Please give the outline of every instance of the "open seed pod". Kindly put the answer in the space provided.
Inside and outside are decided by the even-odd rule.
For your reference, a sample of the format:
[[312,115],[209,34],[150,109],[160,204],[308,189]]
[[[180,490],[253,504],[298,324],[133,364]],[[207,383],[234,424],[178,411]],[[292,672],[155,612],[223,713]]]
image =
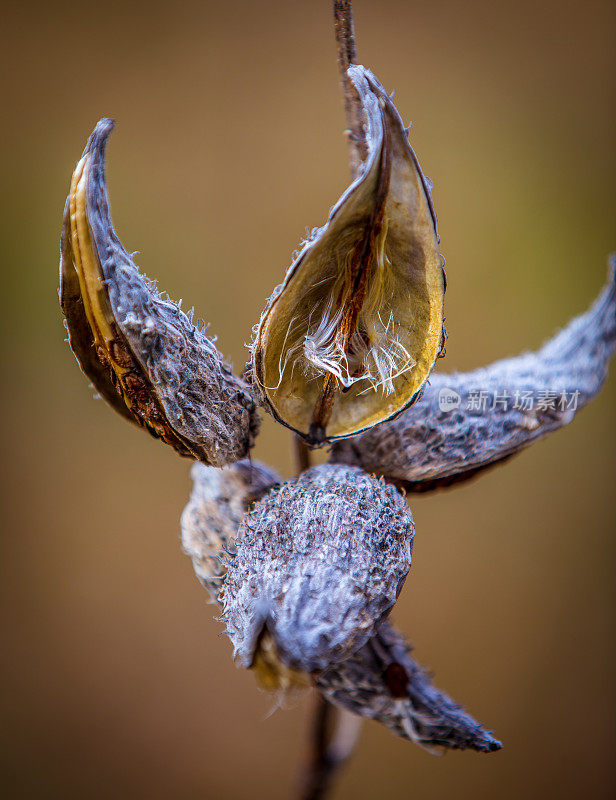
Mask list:
[[433,374],[419,401],[396,418],[351,440],[336,443],[332,449],[332,460],[352,464],[383,476],[410,491],[421,492],[460,482],[493,465],[501,462],[572,421],[577,413],[598,394],[607,376],[610,360],[616,348],[616,257],[611,262],[606,286],[589,309],[572,321],[537,351],[502,360],[471,372],[458,374]]
[[501,748],[502,744],[445,694],[434,687],[425,671],[415,662],[410,653],[411,649],[402,637],[384,620],[364,647],[343,662],[318,675],[315,680],[317,688],[332,702],[362,717],[379,721],[400,737],[408,739],[427,748],[470,749],[482,752],[492,752]]
[[332,209],[325,227],[315,230],[293,262],[282,285],[272,295],[258,325],[252,347],[252,377],[266,408],[282,423],[291,428],[311,444],[351,436],[397,414],[415,399],[442,349],[444,338],[443,318],[444,274],[429,187],[408,140],[407,132],[392,101],[373,74],[359,65],[347,70],[360,98],[365,120],[367,155],[357,178]]
[[142,276],[116,235],[111,222],[105,179],[105,147],[113,125],[112,120],[102,119],[97,125],[74,172],[65,209],[61,245],[60,282],[60,302],[66,318],[70,345],[82,369],[109,404],[126,418],[144,427],[153,435],[171,445],[179,454],[217,465],[229,464],[246,456],[258,429],[256,407],[249,387],[232,373],[213,343],[174,302],[159,294],[153,284]]
[[266,493],[242,522],[235,543],[235,555],[230,559],[222,590],[223,619],[239,660],[244,667],[259,666],[264,644],[271,652],[268,663],[275,657],[289,669],[310,672],[321,670],[346,658],[365,643],[396,600],[409,569],[414,528],[411,512],[397,490],[356,468],[322,464]]
[[195,463],[191,470],[193,485],[189,501],[181,515],[182,547],[191,558],[195,572],[201,583],[210,593],[213,600],[217,600],[222,580],[226,572],[224,561],[225,554],[234,550],[234,542],[238,529],[252,504],[281,480],[277,474],[263,464],[242,460],[228,467],[220,469]]

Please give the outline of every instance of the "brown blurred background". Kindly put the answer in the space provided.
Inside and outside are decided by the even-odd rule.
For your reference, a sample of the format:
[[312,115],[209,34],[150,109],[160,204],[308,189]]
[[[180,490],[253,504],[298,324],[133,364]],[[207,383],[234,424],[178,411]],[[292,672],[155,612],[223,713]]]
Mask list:
[[[279,281],[306,226],[319,225],[347,183],[347,159],[329,2],[203,2],[11,4],[4,9],[1,47],[3,124],[0,128],[3,368],[2,704],[1,793],[9,798],[286,798],[306,731],[306,700],[266,718],[273,701],[256,690],[251,676],[233,667],[229,645],[179,546],[179,514],[189,492],[189,464],[94,400],[66,345],[56,295],[60,219],[72,169],[97,118],[109,114],[119,123],[109,150],[109,183],[117,231],[144,271],[210,322],[222,348],[240,368],[251,329],[271,288]],[[413,569],[395,615],[442,686],[505,740],[499,754],[452,753],[439,760],[370,723],[336,796],[342,798],[608,798],[615,791],[614,748],[615,383],[613,375],[602,395],[566,430],[470,485],[412,501],[418,530]],[[359,56],[395,94],[425,171],[432,178],[449,280],[447,297],[448,353],[443,369],[466,369],[537,345],[594,298],[604,279],[607,252],[615,248],[615,9],[611,2],[356,2]],[[267,418],[255,452],[287,475],[292,471],[288,434]]]

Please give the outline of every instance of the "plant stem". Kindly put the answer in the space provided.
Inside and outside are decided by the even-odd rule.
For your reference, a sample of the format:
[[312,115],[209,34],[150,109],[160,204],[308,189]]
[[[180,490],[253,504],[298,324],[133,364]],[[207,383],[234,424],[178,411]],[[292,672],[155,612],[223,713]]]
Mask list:
[[356,50],[352,6],[351,0],[333,0],[334,26],[338,55],[338,60],[348,127],[347,134],[350,151],[350,164],[352,176],[356,178],[361,163],[367,155],[367,147],[364,129],[364,119],[361,104],[356,90],[347,73],[348,67],[356,63]]
[[311,462],[310,450],[307,444],[297,435],[293,434],[294,453],[295,461],[295,470],[298,475],[310,468]]
[[303,774],[298,795],[299,800],[323,800],[328,794],[333,784],[333,780],[340,769],[353,752],[361,727],[361,718],[346,711],[337,709],[319,693],[315,693],[310,733],[310,744],[308,756],[308,763]]

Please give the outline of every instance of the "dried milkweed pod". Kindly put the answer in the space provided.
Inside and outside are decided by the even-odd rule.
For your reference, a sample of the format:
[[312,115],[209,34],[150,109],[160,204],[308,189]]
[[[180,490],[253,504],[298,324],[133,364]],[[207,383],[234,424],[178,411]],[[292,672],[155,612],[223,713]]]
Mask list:
[[612,259],[607,284],[593,305],[535,352],[499,361],[469,373],[455,374],[433,374],[419,401],[396,418],[352,440],[336,443],[332,450],[332,460],[356,465],[384,476],[411,491],[423,491],[463,480],[492,465],[500,462],[572,421],[576,413],[598,394],[607,376],[609,363],[616,347],[616,259]]
[[253,508],[241,525],[235,543],[235,555],[230,558],[222,592],[223,618],[240,663],[247,668],[257,663],[263,636],[285,667],[310,672],[324,669],[348,656],[364,644],[372,634],[376,623],[392,608],[409,570],[414,529],[411,513],[398,491],[358,469],[340,465],[321,465],[269,491]]
[[222,469],[195,463],[191,471],[193,486],[189,500],[181,516],[182,543],[184,551],[191,557],[196,575],[211,595],[217,601],[222,580],[226,572],[223,560],[225,553],[233,549],[237,531],[252,503],[280,480],[279,476],[264,465],[243,460]]
[[492,752],[501,748],[501,743],[447,696],[432,685],[428,676],[410,655],[410,648],[401,635],[392,629],[388,622],[383,622],[368,643],[351,657],[317,676],[315,682],[318,689],[332,702],[362,717],[379,721],[400,737],[406,738],[429,749],[440,747],[451,749],[472,749],[483,752]]
[[248,386],[233,374],[212,342],[170,298],[160,296],[153,284],[141,275],[116,235],[111,222],[105,179],[105,147],[113,125],[112,120],[104,119],[97,124],[74,172],[65,209],[61,244],[60,301],[66,318],[70,344],[83,370],[104,398],[121,414],[172,446],[179,454],[217,465],[231,463],[246,456],[258,429],[255,404]]
[[[330,701],[362,717],[379,721],[398,735],[426,747],[467,748],[488,752],[500,748],[501,744],[446,695],[433,687],[428,676],[414,660],[404,639],[384,620],[377,624],[366,643],[340,661],[310,675],[303,668],[289,666],[288,660],[279,647],[275,625],[272,632],[265,626],[256,636],[252,661],[243,665],[251,667],[261,688],[282,693],[313,685]],[[230,555],[236,552],[236,537],[252,505],[277,483],[279,477],[266,466],[243,461],[219,470],[196,463],[192,469],[193,487],[190,499],[182,515],[182,542],[185,552],[191,557],[196,574],[215,600],[220,600],[235,591],[242,583],[227,584],[227,568]],[[276,552],[259,560],[258,569],[266,576],[276,569],[277,556]],[[314,612],[315,606],[310,591],[303,591],[304,616]],[[254,607],[258,621],[263,619],[264,604],[257,602]],[[363,508],[367,498],[360,491],[358,508]],[[289,591],[293,582],[289,579],[282,591]],[[308,624],[318,626],[317,618]],[[345,479],[354,474],[344,471]],[[308,559],[308,573],[313,562]],[[308,549],[299,547],[305,556]],[[326,556],[325,548],[320,547],[321,553]],[[227,607],[233,604],[227,596]],[[249,625],[249,614],[243,617]],[[335,529],[328,532],[335,537]]]
[[377,79],[364,67],[353,65],[347,73],[357,92],[363,113],[367,154],[358,176],[331,211],[325,227],[315,230],[292,264],[282,285],[273,293],[257,327],[252,347],[253,378],[265,406],[279,421],[295,430],[311,444],[351,436],[395,415],[413,401],[428,376],[444,343],[443,313],[444,275],[429,185],[409,144],[407,132],[393,103]]

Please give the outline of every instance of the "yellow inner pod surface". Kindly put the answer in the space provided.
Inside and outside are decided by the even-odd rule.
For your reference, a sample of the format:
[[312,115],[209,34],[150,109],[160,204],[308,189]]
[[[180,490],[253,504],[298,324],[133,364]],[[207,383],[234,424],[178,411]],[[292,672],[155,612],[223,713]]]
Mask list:
[[251,667],[253,671],[258,685],[261,689],[272,692],[277,691],[287,692],[293,690],[308,688],[311,684],[310,677],[308,673],[288,667],[280,660],[274,639],[268,632],[264,632],[259,640]]
[[[393,136],[383,142],[395,164],[382,191],[385,154],[332,216],[324,233],[304,253],[286,279],[284,287],[267,312],[259,331],[260,357],[256,371],[273,411],[281,420],[302,435],[313,439],[324,392],[329,394],[329,407],[323,417],[322,439],[333,439],[352,435],[394,415],[410,402],[430,373],[442,345],[444,281],[436,231],[423,180],[406,141]],[[352,266],[362,260],[361,277]]]
[[[86,315],[99,356],[109,364],[120,380],[119,386],[125,403],[129,409],[133,409],[133,401],[130,395],[125,389],[121,379],[130,372],[129,361],[132,365],[132,360],[119,343],[115,320],[108,298],[101,271],[98,253],[92,238],[88,217],[87,194],[89,163],[89,155],[85,154],[78,163],[72,176],[69,199],[70,227],[70,236],[73,264],[77,274]],[[118,364],[118,359],[124,362]],[[114,341],[118,346],[114,348]]]
[[70,189],[70,232],[74,264],[79,280],[85,311],[96,343],[107,351],[114,335],[110,322],[113,318],[106,296],[105,288],[102,282],[98,260],[91,238],[87,214],[87,205],[86,192],[88,177],[88,155],[81,158],[73,174]]

